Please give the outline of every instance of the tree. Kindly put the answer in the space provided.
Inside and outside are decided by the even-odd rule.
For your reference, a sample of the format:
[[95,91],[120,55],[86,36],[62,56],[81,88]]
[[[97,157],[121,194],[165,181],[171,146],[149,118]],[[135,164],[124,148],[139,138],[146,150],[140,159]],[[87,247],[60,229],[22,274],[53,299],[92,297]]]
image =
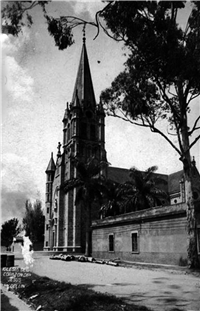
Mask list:
[[152,166],[144,172],[140,171],[133,166],[130,170],[130,178],[132,179],[122,184],[115,183],[109,180],[106,181],[106,189],[104,193],[105,202],[100,211],[103,217],[112,216],[139,210],[147,209],[154,206],[162,205],[163,200],[167,201],[168,195],[160,186],[160,182],[166,184],[166,181],[156,175],[155,172],[158,168],[156,166]]
[[[200,138],[199,129],[200,116],[198,114],[192,126],[188,127],[188,115],[192,105],[198,104],[195,100],[200,94],[200,3],[196,1],[192,2],[192,9],[184,30],[178,25],[178,12],[186,6],[183,1],[124,2],[118,1],[112,3],[102,14],[109,28],[112,32],[114,39],[123,41],[129,51],[129,55],[125,65],[125,69],[113,82],[110,88],[101,93],[101,98],[110,115],[121,118],[135,125],[147,127],[154,133],[160,134],[178,153],[183,164],[185,180],[187,211],[188,234],[189,238],[188,253],[189,264],[192,268],[198,266],[196,227],[196,214],[193,197],[192,170],[190,151]],[[167,121],[170,133],[166,133],[159,128],[159,121]],[[178,145],[176,145],[168,134],[178,137]]]
[[131,180],[126,182],[124,185],[124,194],[125,198],[124,205],[125,211],[135,211],[140,210],[147,209],[154,206],[162,205],[161,200],[167,198],[167,193],[159,187],[159,182],[162,180],[154,174],[157,169],[156,166],[149,167],[144,173],[133,167],[130,169],[130,174]]
[[36,200],[33,204],[28,200],[26,200],[25,205],[25,215],[22,221],[23,223],[23,227],[26,233],[26,236],[30,236],[29,237],[32,242],[32,243],[39,242],[43,242],[44,236],[44,225],[45,221],[42,209],[42,205],[40,201]]
[[19,220],[16,218],[14,218],[7,221],[2,224],[1,233],[1,245],[3,245],[7,247],[7,250],[12,243],[13,241],[13,238],[17,236],[21,231],[21,227],[19,224]]
[[122,185],[118,183],[114,182],[110,180],[106,180],[105,185],[105,189],[103,193],[104,200],[104,204],[102,206],[100,210],[100,215],[101,217],[114,216],[121,213],[122,212],[123,196]]
[[92,219],[91,217],[92,207],[96,199],[102,199],[102,192],[104,188],[103,184],[104,184],[105,179],[102,173],[102,168],[104,168],[107,163],[97,161],[95,158],[91,158],[85,163],[78,160],[74,159],[74,163],[77,171],[77,177],[66,182],[64,188],[66,192],[67,192],[75,188],[77,189],[76,195],[75,204],[80,206],[82,204],[85,210],[86,220],[86,236],[85,255],[87,256],[91,255],[91,225]]

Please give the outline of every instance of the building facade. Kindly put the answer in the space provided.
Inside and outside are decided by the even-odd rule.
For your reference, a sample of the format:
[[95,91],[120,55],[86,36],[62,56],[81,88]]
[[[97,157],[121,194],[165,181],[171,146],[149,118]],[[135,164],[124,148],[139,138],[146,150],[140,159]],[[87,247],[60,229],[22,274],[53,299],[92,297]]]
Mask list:
[[115,217],[107,217],[101,220],[93,221],[92,232],[92,239],[93,243],[92,247],[93,251],[93,256],[98,258],[107,258],[111,259],[116,258],[127,261],[169,264],[174,264],[178,265],[187,261],[187,236],[186,203],[171,206],[157,207],[146,210],[119,215]]

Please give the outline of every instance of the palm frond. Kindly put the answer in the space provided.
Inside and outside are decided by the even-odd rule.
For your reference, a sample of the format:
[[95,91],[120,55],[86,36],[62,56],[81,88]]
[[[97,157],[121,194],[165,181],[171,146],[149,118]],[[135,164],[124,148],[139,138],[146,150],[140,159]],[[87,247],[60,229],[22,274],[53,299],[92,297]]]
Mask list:
[[79,187],[84,183],[78,178],[75,178],[71,179],[65,182],[64,187],[64,191],[67,192],[75,188]]

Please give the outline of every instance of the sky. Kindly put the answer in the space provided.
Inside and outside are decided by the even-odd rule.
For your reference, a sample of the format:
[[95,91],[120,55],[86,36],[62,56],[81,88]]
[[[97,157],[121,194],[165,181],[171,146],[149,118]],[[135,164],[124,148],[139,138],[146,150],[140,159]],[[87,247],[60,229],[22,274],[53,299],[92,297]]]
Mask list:
[[[75,43],[66,50],[60,51],[55,47],[54,40],[48,33],[40,6],[31,11],[34,25],[30,29],[24,26],[23,33],[16,38],[3,34],[1,35],[2,67],[2,187],[1,192],[2,222],[15,217],[21,219],[24,215],[26,199],[41,200],[44,208],[45,188],[46,176],[45,172],[52,152],[56,161],[57,147],[59,140],[62,144],[62,120],[67,102],[71,102],[82,46],[82,28],[78,28],[74,32]],[[169,174],[182,169],[182,165],[176,152],[160,135],[151,133],[150,130],[135,126],[121,120],[111,117],[106,117],[105,135],[107,158],[111,165],[116,167],[127,168],[134,166],[141,170],[157,164],[159,173]],[[94,40],[97,30],[93,27],[86,26],[86,43],[92,77],[96,99],[98,103],[101,91],[110,86],[111,82],[123,69],[123,65],[126,59],[122,45],[112,40],[102,33]],[[77,15],[88,20],[93,19],[96,11],[102,8],[104,4],[100,2],[62,1],[64,2],[53,1],[47,7],[48,13],[54,16],[67,15]],[[198,143],[191,151],[191,155],[195,157],[198,169],[200,170],[200,156]],[[199,99],[197,99],[198,103],[192,109],[189,122],[193,121],[195,117],[200,114]],[[163,129],[167,128],[167,124],[162,124]],[[180,21],[184,23],[184,13]]]

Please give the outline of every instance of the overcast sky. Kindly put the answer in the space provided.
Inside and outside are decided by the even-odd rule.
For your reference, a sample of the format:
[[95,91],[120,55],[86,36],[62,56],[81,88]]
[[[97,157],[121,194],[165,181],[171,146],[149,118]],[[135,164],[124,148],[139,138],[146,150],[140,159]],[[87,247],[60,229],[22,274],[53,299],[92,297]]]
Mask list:
[[[3,180],[2,193],[2,221],[15,217],[22,218],[26,199],[40,199],[44,205],[46,175],[45,173],[52,151],[56,160],[57,145],[60,140],[62,144],[62,120],[67,101],[71,101],[82,45],[82,28],[77,29],[74,33],[75,44],[66,50],[60,51],[55,47],[53,38],[49,36],[40,6],[32,11],[34,25],[29,29],[25,27],[22,34],[15,38],[5,35],[1,35],[2,49],[3,88],[2,147],[2,176]],[[107,157],[111,165],[129,169],[132,165],[143,171],[153,165],[158,165],[158,172],[168,174],[183,169],[178,155],[159,134],[152,134],[148,129],[144,129],[110,117],[106,117],[106,143]],[[125,51],[120,44],[115,42],[102,33],[94,40],[96,28],[86,26],[86,42],[96,99],[99,103],[99,96],[102,90],[109,86],[118,73],[123,70],[123,64],[126,59],[124,55]],[[86,19],[92,19],[96,11],[105,5],[99,2],[62,2],[54,1],[47,6],[48,11],[52,16],[69,15],[77,15]],[[199,144],[192,149],[191,154],[195,156],[198,169],[200,169],[199,158]],[[198,104],[190,116],[191,120],[200,113],[198,100]],[[180,20],[184,21],[185,14]],[[163,128],[167,127],[163,123]]]

